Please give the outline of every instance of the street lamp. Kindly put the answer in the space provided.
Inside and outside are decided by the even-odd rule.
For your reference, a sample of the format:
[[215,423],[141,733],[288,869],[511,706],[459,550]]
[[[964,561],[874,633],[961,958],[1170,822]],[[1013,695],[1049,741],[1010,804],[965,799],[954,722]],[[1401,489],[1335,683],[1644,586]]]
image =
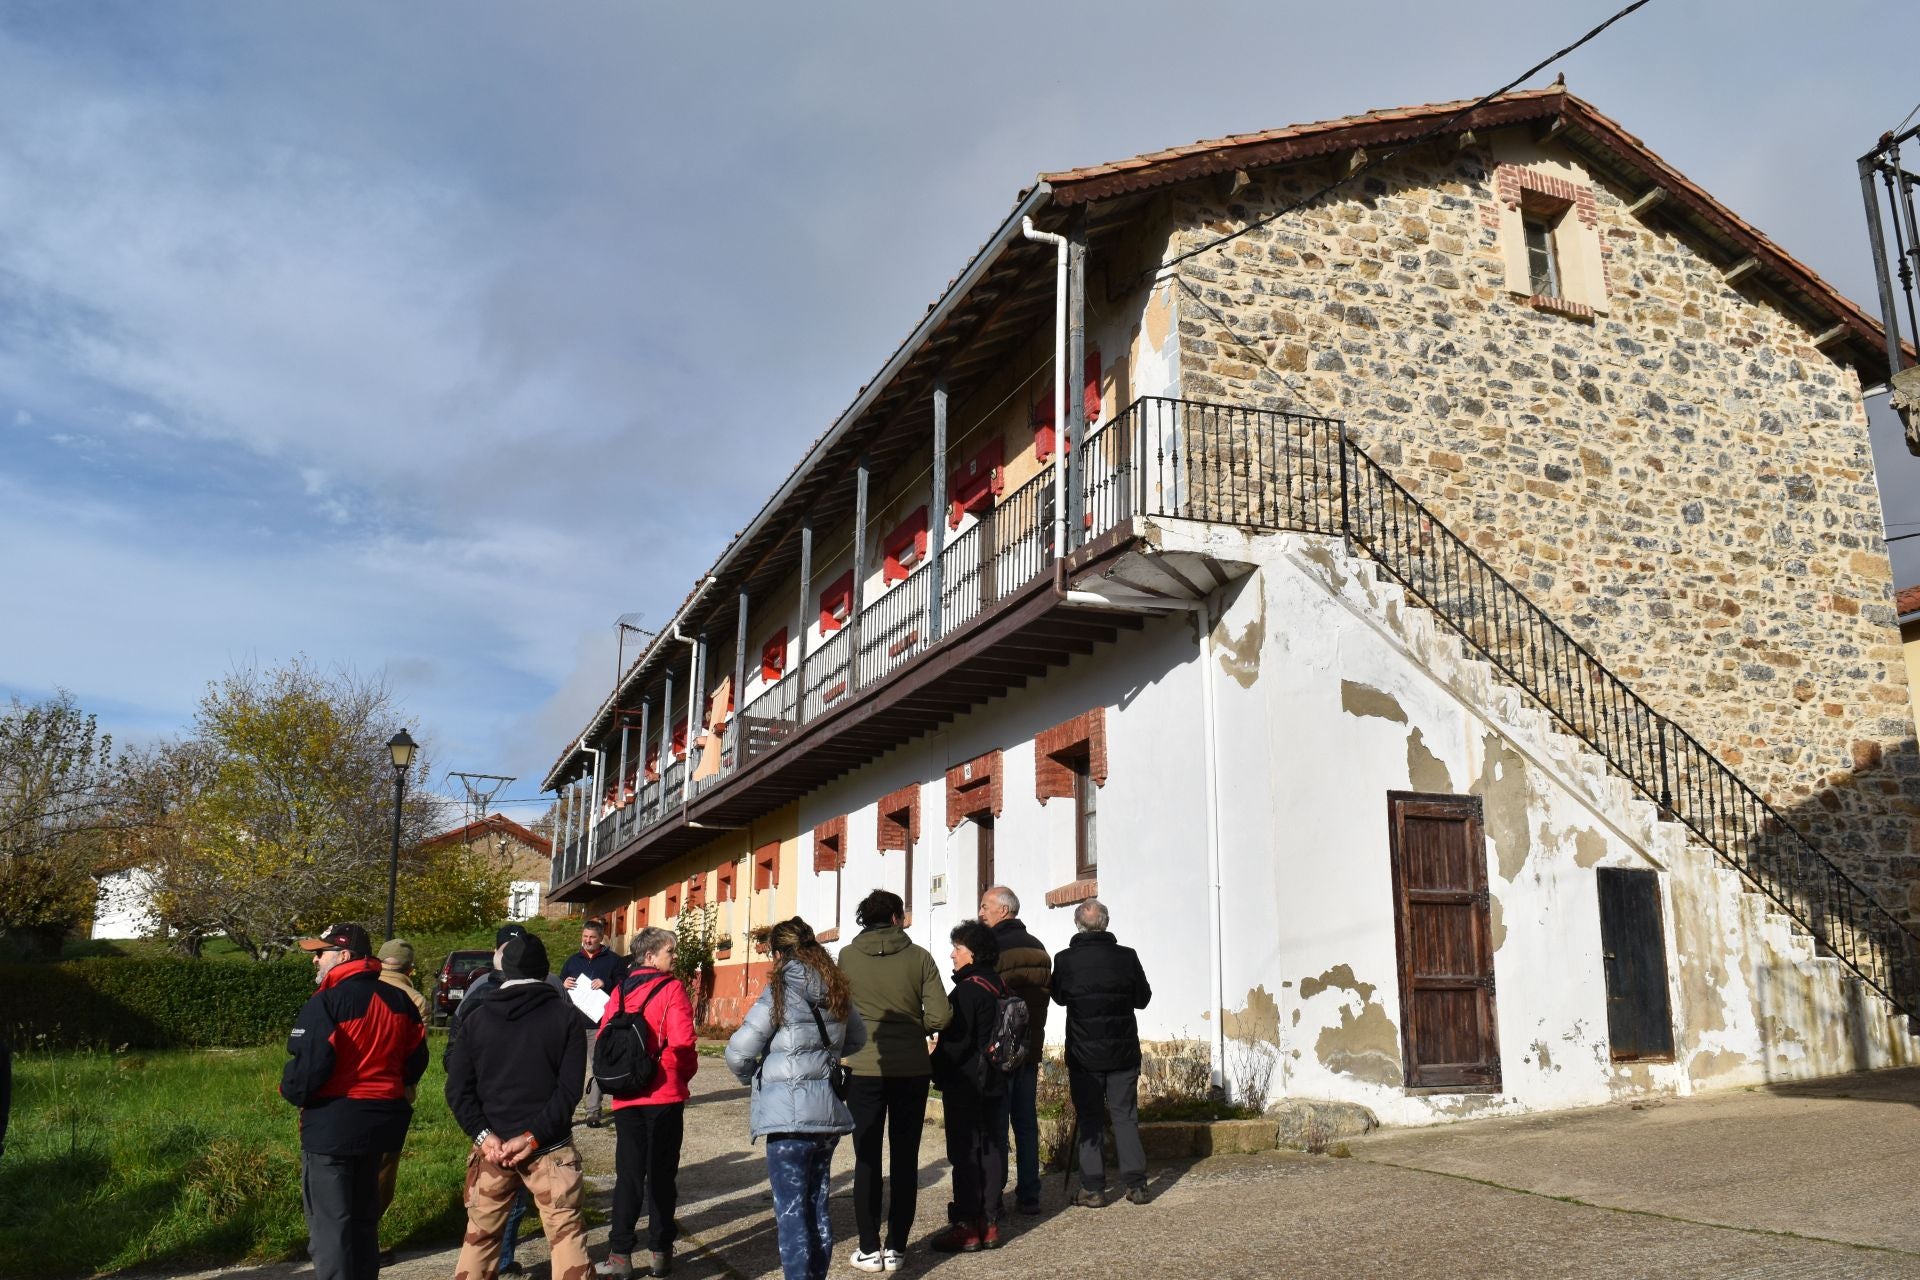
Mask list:
[[401,832],[402,808],[406,775],[418,747],[404,728],[387,743],[395,773],[395,797],[394,820],[385,931],[386,941],[395,937],[395,904],[397,889],[397,871]]

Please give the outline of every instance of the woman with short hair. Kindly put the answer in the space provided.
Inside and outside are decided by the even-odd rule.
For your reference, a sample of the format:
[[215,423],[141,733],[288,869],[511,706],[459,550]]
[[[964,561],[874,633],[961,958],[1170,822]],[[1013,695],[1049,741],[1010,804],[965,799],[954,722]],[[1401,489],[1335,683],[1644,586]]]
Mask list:
[[1006,1087],[1005,1078],[987,1056],[998,1022],[999,1000],[1012,995],[995,970],[1000,950],[993,931],[977,920],[965,920],[951,930],[954,987],[949,996],[952,1015],[932,1055],[932,1081],[942,1092],[947,1151],[953,1174],[952,1224],[929,1243],[936,1252],[968,1252],[999,1247],[1006,1165],[1006,1128],[999,1118],[1000,1099]]
[[839,1137],[854,1129],[850,1110],[836,1092],[834,1076],[842,1058],[864,1047],[868,1036],[845,977],[802,918],[795,917],[773,925],[767,937],[775,967],[767,985],[726,1047],[725,1061],[737,1080],[751,1088],[751,1136],[765,1139],[784,1280],[825,1280],[833,1241],[828,1205],[830,1163]]
[[633,1274],[632,1256],[637,1243],[636,1223],[643,1206],[648,1216],[649,1274],[658,1277],[670,1274],[676,1231],[677,1181],[690,1079],[698,1066],[693,1010],[684,984],[671,973],[676,934],[661,927],[648,927],[633,937],[631,968],[608,1001],[600,1023],[601,1033],[618,1013],[638,1014],[658,1066],[643,1092],[610,1102],[616,1135],[616,1176],[612,1206],[609,1256],[595,1268],[599,1276],[619,1278]]
[[[904,905],[899,895],[877,888],[860,903],[855,914],[862,931],[841,949],[840,960],[856,1006],[869,1031],[868,1045],[845,1059],[850,1074],[847,1099],[854,1121],[855,1174],[854,1203],[859,1242],[849,1261],[853,1269],[864,1272],[898,1271],[903,1262],[916,1210],[919,1155],[929,1093],[930,1063],[926,1039],[948,1023],[951,1008],[933,955],[911,941],[904,929]],[[889,1156],[884,1247],[881,1232],[883,1139]]]

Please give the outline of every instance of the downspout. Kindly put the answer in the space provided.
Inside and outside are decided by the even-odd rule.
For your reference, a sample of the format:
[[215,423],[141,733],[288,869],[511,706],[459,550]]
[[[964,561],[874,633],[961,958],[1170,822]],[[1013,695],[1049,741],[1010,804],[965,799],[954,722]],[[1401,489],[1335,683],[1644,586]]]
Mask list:
[[590,867],[595,860],[597,837],[600,815],[603,750],[588,746],[584,735],[579,742],[579,750],[594,757],[592,778],[589,787],[589,799],[586,816],[588,821],[586,862]]
[[1067,553],[1066,403],[1068,322],[1069,241],[1067,236],[1036,230],[1029,215],[1022,220],[1023,235],[1029,240],[1053,244],[1057,249],[1053,416],[1055,435],[1054,461],[1055,477],[1054,551],[1056,560],[1064,560]]
[[[697,661],[700,639],[684,634],[677,620],[672,631],[672,639],[689,645],[690,669],[688,696],[687,756],[683,776],[682,807],[687,805],[690,795],[693,766],[692,751],[697,710],[700,693],[697,667],[691,665]],[[700,603],[706,592],[718,579],[710,574],[701,584],[692,600],[681,611],[681,616],[687,616]]]
[[1222,874],[1214,669],[1213,620],[1210,610],[1201,610],[1196,618],[1201,630],[1201,670],[1203,725],[1203,750],[1207,813],[1208,907],[1211,954],[1209,958],[1210,1004],[1212,1012],[1212,1086],[1225,1092],[1224,951],[1222,908]]

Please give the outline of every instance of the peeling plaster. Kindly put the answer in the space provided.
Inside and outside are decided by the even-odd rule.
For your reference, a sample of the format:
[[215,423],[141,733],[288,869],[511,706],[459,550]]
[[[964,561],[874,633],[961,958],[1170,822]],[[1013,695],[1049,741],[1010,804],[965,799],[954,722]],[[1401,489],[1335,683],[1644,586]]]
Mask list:
[[1550,1047],[1545,1040],[1535,1040],[1531,1046],[1532,1051],[1542,1072],[1558,1070],[1553,1064]]
[[[1278,1044],[1280,1039],[1279,1007],[1274,997],[1260,985],[1247,992],[1246,1005],[1238,1012],[1230,1010],[1225,1013],[1223,1023],[1225,1035],[1231,1038],[1249,1041],[1261,1041]],[[1297,1009],[1294,1014],[1296,1023],[1299,1015]]]
[[1592,868],[1606,856],[1608,849],[1606,839],[1602,833],[1589,828],[1577,831],[1575,839],[1576,851],[1574,859],[1576,866],[1585,869]]
[[1228,632],[1223,620],[1213,628],[1213,638],[1221,670],[1232,678],[1244,689],[1251,688],[1259,677],[1261,656],[1266,634],[1266,611],[1265,592],[1253,592],[1256,605],[1255,615],[1237,637]]
[[1342,709],[1348,714],[1358,717],[1375,717],[1403,724],[1407,723],[1407,716],[1399,701],[1390,694],[1366,684],[1342,679],[1341,686]]
[[1472,790],[1483,797],[1487,833],[1494,843],[1501,878],[1514,881],[1532,852],[1532,837],[1528,822],[1530,792],[1524,758],[1498,733],[1490,731],[1483,738],[1484,763],[1482,773]]
[[1172,287],[1168,285],[1153,290],[1146,303],[1144,320],[1146,338],[1152,349],[1157,352],[1164,348],[1172,328]]
[[1687,1068],[1690,1079],[1701,1081],[1742,1069],[1749,1065],[1749,1059],[1743,1054],[1726,1050],[1701,1050],[1689,1059]]
[[1379,1002],[1367,1002],[1356,1016],[1350,1005],[1342,1005],[1340,1026],[1323,1028],[1316,1042],[1316,1056],[1326,1069],[1365,1081],[1391,1087],[1405,1084],[1397,1030]]
[[1409,735],[1407,743],[1408,775],[1411,789],[1417,792],[1440,794],[1454,794],[1454,788],[1448,767],[1425,744],[1422,731],[1415,727]]
[[1504,912],[1501,898],[1496,894],[1490,894],[1490,928],[1493,950],[1497,953],[1505,942],[1507,933],[1504,921]]
[[1357,981],[1350,965],[1342,964],[1327,970],[1317,977],[1302,978],[1299,990],[1300,999],[1304,1001],[1323,991],[1334,989],[1354,992],[1363,1003],[1369,1001],[1377,988],[1372,984]]

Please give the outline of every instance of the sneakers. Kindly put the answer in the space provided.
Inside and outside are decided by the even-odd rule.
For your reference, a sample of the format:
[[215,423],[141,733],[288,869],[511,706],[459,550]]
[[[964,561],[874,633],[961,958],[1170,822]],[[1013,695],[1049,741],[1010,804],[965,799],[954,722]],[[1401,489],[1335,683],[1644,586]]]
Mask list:
[[631,1259],[629,1255],[614,1254],[610,1253],[604,1261],[595,1265],[593,1273],[597,1276],[617,1280],[625,1280],[632,1275]]
[[671,1273],[673,1257],[671,1246],[664,1250],[655,1250],[650,1253],[650,1276],[655,1277],[666,1277]]
[[885,1272],[897,1272],[905,1265],[905,1255],[903,1251],[892,1249],[885,1249],[882,1254]]
[[855,1248],[849,1260],[849,1264],[854,1270],[867,1273],[880,1273],[886,1270],[885,1254],[879,1250],[869,1252]]
[[937,1253],[969,1253],[979,1251],[983,1246],[980,1229],[972,1223],[954,1223],[930,1239],[929,1247]]
[[1137,1205],[1144,1205],[1150,1202],[1146,1185],[1135,1185],[1128,1188],[1124,1198],[1130,1203]]
[[1105,1193],[1083,1187],[1075,1193],[1070,1203],[1073,1207],[1098,1208],[1104,1207],[1108,1202]]

